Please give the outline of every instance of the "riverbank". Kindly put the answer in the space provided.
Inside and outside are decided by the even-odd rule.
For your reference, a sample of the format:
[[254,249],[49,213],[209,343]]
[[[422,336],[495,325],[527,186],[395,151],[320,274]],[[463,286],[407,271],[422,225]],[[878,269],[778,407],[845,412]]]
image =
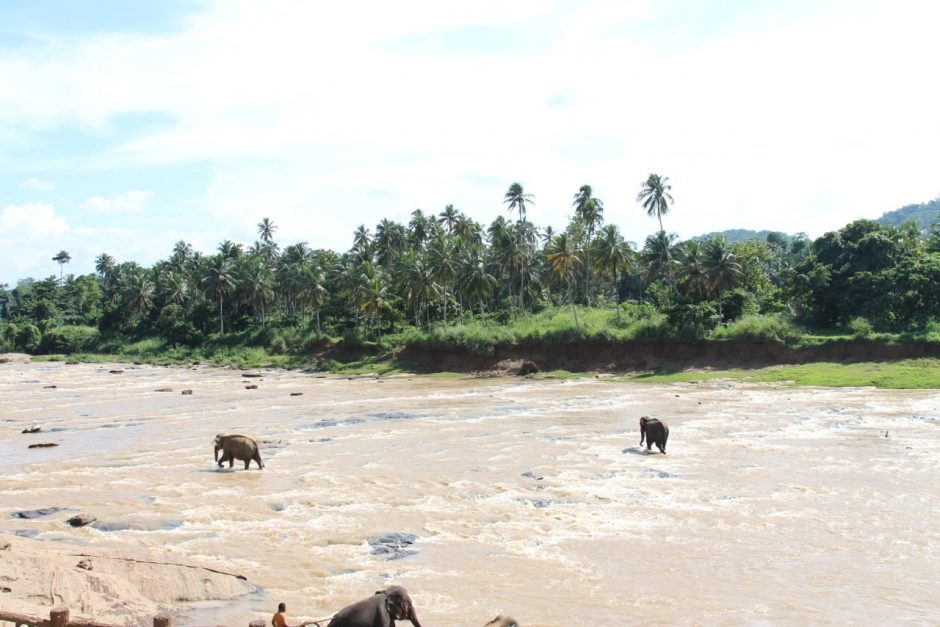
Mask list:
[[722,378],[761,382],[791,381],[799,385],[846,387],[870,386],[903,389],[940,388],[940,342],[890,342],[842,338],[801,346],[789,346],[780,342],[745,340],[602,340],[501,342],[479,347],[457,342],[425,341],[390,347],[380,343],[331,341],[291,355],[274,354],[261,347],[227,346],[211,350],[170,346],[153,339],[126,344],[116,353],[79,353],[42,356],[35,359],[73,363],[119,362],[158,365],[210,365],[243,368],[275,367],[289,369],[305,369],[341,374],[453,373],[467,376],[522,374],[539,377],[568,377],[610,375],[620,378],[667,382]]

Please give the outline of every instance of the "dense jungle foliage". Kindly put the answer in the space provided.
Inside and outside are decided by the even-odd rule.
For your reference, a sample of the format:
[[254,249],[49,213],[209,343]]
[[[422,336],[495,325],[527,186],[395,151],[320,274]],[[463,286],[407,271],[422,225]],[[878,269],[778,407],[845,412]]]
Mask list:
[[60,276],[20,280],[14,288],[0,284],[0,349],[35,353],[118,352],[121,347],[144,342],[153,350],[212,345],[258,347],[270,354],[302,354],[328,341],[406,343],[437,339],[469,343],[532,338],[702,338],[753,337],[792,342],[808,329],[866,338],[886,331],[940,339],[940,227],[924,232],[911,222],[895,227],[861,219],[815,240],[775,233],[735,244],[720,236],[682,241],[661,227],[671,202],[667,177],[649,176],[637,200],[661,228],[638,247],[624,240],[615,224],[605,224],[604,204],[586,184],[573,196],[571,220],[561,232],[528,220],[535,199],[514,182],[503,199],[510,218],[500,215],[488,225],[479,224],[449,204],[436,215],[416,209],[406,225],[384,219],[372,229],[357,227],[348,251],[312,250],[303,241],[280,248],[275,237],[277,226],[265,217],[258,225],[258,240],[250,247],[224,240],[214,254],[203,254],[180,240],[167,258],[149,268],[102,253],[96,260],[96,273],[78,276],[61,273],[71,256],[63,250],[51,258],[60,264]]

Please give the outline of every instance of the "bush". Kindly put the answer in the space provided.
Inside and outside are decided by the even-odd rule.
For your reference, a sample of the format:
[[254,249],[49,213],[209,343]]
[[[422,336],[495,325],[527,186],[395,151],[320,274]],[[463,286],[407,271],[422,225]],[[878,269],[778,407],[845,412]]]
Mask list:
[[696,304],[686,304],[680,303],[672,305],[666,313],[670,324],[678,333],[680,337],[700,339],[705,337],[719,324],[720,320],[715,303],[707,301]]
[[871,337],[874,333],[874,327],[865,317],[856,317],[849,321],[848,328],[855,339],[866,339]]
[[99,336],[98,331],[95,327],[75,325],[66,325],[52,328],[43,334],[40,347],[40,351],[47,354],[70,354],[89,350],[93,348]]
[[719,327],[712,332],[711,339],[720,339],[724,340],[741,339],[756,341],[774,341],[782,343],[789,343],[799,339],[804,333],[788,317],[777,314],[763,316],[757,315],[746,316],[724,327]]
[[38,348],[41,342],[42,336],[37,326],[32,324],[25,324],[18,329],[15,336],[14,345],[16,349],[28,353],[34,353]]

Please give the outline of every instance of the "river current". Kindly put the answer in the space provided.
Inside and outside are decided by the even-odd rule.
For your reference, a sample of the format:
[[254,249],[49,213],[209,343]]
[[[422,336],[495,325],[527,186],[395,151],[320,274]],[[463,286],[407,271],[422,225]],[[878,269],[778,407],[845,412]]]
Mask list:
[[[269,619],[279,601],[287,602],[291,620],[324,616],[393,582],[408,588],[424,626],[480,626],[501,611],[530,626],[661,624],[762,625],[936,623],[940,613],[940,392],[825,389],[721,383],[658,385],[603,380],[460,379],[410,376],[349,378],[291,371],[255,371],[261,378],[246,378],[238,370],[60,363],[0,364],[0,529],[48,541],[110,547],[141,546],[247,576],[260,593],[237,603],[185,607],[179,625],[247,625],[252,618]],[[266,469],[215,468],[212,441],[216,433],[243,433],[261,442]],[[98,527],[69,528],[61,516],[19,521],[12,512],[54,505],[95,514]],[[640,415],[662,418],[672,427],[666,456],[638,448]],[[55,448],[27,449],[32,442],[58,442]],[[41,434],[21,434],[29,425],[42,425]]]

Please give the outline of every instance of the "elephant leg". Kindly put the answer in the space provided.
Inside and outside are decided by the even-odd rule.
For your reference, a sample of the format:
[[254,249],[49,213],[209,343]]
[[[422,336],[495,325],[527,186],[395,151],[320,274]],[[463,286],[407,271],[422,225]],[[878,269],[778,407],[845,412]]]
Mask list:
[[228,458],[229,466],[230,469],[233,468],[234,462],[234,456],[232,456]]
[[245,470],[248,470],[251,460],[250,458],[245,460]]
[[259,469],[263,469],[264,465],[261,459],[260,454],[258,454],[253,458],[257,463]]

